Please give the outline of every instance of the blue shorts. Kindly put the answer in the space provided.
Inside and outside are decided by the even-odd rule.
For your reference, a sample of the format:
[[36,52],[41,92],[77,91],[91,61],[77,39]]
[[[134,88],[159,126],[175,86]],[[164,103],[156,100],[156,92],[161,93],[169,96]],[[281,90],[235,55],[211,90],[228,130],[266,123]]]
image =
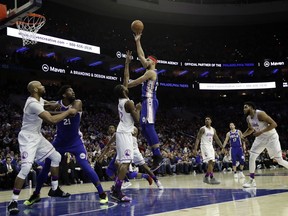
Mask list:
[[236,162],[239,161],[241,165],[244,165],[244,156],[243,151],[241,147],[239,147],[233,148],[232,146],[231,151],[232,165],[235,166],[236,166]]
[[154,124],[156,119],[156,114],[159,104],[157,99],[155,98],[144,98],[142,102],[142,106],[140,119],[140,123]]

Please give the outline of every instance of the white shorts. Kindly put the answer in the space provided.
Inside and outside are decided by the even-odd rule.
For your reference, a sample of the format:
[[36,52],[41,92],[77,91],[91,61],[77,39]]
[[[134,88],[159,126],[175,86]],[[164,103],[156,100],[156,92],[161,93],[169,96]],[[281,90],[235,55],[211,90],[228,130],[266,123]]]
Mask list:
[[255,138],[255,139],[250,150],[250,152],[258,155],[265,150],[264,149],[266,148],[269,155],[271,159],[275,158],[276,157],[282,157],[282,152],[278,133],[276,133],[270,136],[261,136],[261,135]]
[[145,161],[142,155],[139,150],[138,145],[136,147],[134,144],[133,155],[133,162],[136,166],[140,166],[145,164]]
[[42,161],[44,160],[48,157],[55,151],[56,151],[52,144],[41,134],[34,134],[30,132],[26,132],[20,131],[19,135],[18,136],[19,147],[21,154],[21,162],[24,163],[34,163],[34,160],[38,161]]
[[207,163],[208,161],[212,160],[214,163],[215,159],[215,151],[212,145],[201,145],[200,148],[201,148],[201,152],[203,160],[203,162]]
[[120,163],[131,163],[133,159],[133,144],[132,133],[129,132],[129,133],[116,132],[116,149],[117,155],[116,160]]

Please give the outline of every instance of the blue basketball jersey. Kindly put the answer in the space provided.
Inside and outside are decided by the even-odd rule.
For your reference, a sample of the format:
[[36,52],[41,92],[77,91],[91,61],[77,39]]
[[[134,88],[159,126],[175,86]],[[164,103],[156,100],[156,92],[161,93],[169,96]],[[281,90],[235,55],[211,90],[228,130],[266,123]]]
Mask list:
[[230,143],[232,148],[237,147],[242,147],[240,135],[239,137],[239,134],[237,129],[235,132],[230,131]]
[[[70,144],[71,145],[75,142],[70,142],[77,139],[79,139],[82,137],[82,133],[80,131],[80,124],[81,116],[82,112],[78,112],[75,116],[71,117],[67,117],[58,123],[57,124],[57,132],[55,137],[55,141],[57,141],[57,144],[66,146]],[[61,100],[57,102],[61,105],[60,111],[64,111],[68,110],[71,105],[67,106],[64,106]]]
[[158,75],[157,78],[155,81],[151,80],[146,80],[146,81],[142,83],[142,97],[143,99],[150,98],[156,99],[156,94],[158,83]]

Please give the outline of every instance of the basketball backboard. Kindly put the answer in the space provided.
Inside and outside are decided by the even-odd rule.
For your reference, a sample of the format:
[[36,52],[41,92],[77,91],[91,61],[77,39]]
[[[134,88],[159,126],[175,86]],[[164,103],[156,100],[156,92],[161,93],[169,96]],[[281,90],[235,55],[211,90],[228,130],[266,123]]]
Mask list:
[[29,13],[32,13],[41,7],[42,3],[42,0],[0,0],[0,30],[8,26],[14,25],[17,20],[20,20]]

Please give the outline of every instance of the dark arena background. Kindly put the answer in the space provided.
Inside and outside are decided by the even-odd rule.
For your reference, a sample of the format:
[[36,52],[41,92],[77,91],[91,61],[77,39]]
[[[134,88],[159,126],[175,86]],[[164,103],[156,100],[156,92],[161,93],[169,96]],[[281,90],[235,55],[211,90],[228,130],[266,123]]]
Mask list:
[[[113,182],[104,172],[112,156],[108,154],[104,161],[100,163],[96,160],[108,141],[107,132],[109,125],[117,125],[119,121],[117,110],[118,101],[112,92],[115,86],[122,83],[126,54],[126,50],[131,50],[133,59],[130,65],[130,78],[135,79],[144,74],[145,70],[137,58],[137,52],[131,24],[137,18],[145,24],[141,39],[142,46],[146,56],[153,55],[158,58],[157,70],[158,78],[157,96],[159,103],[155,127],[159,136],[164,163],[156,173],[165,189],[160,191],[154,183],[150,186],[145,179],[130,179],[131,185],[124,193],[132,197],[133,201],[129,203],[118,203],[109,197],[108,205],[99,205],[99,196],[92,184],[76,163],[63,166],[59,181],[63,190],[73,194],[68,198],[54,198],[47,195],[50,186],[48,182],[41,192],[42,201],[30,207],[26,207],[22,204],[31,194],[36,183],[36,177],[41,169],[40,164],[33,166],[19,198],[19,215],[173,215],[177,214],[182,215],[286,215],[288,211],[287,199],[288,195],[288,171],[271,159],[265,150],[256,160],[256,172],[257,188],[242,189],[243,179],[233,176],[231,160],[227,160],[228,144],[224,152],[215,143],[216,159],[214,174],[222,183],[218,185],[208,185],[203,182],[204,173],[207,168],[205,163],[198,162],[193,152],[197,134],[207,115],[212,117],[212,123],[222,143],[229,129],[229,123],[234,122],[237,128],[244,132],[248,126],[243,111],[243,102],[254,101],[258,109],[263,110],[276,121],[284,161],[288,156],[288,114],[288,1],[250,0],[69,0],[43,0],[41,5],[33,1],[33,12],[45,16],[46,22],[36,35],[37,44],[23,46],[23,38],[19,36],[17,27],[12,21],[25,12],[16,8],[25,8],[29,0],[0,0],[0,4],[6,5],[8,15],[0,18],[0,160],[0,215],[10,215],[6,210],[11,198],[14,180],[21,163],[17,136],[21,128],[23,107],[28,95],[27,84],[33,80],[39,80],[46,88],[45,100],[57,100],[57,92],[62,85],[68,84],[72,86],[78,98],[83,101],[83,110],[80,128],[91,165],[98,174],[105,190],[108,195]],[[151,162],[151,152],[144,137],[140,134],[138,140],[140,150],[148,164]],[[7,155],[15,161],[15,176],[7,181],[3,168],[6,164]],[[244,174],[249,179],[249,153],[254,137],[249,135],[246,144]],[[42,133],[51,142],[55,134],[55,126],[44,123]],[[141,86],[129,89],[130,98],[136,103],[141,101]]]

